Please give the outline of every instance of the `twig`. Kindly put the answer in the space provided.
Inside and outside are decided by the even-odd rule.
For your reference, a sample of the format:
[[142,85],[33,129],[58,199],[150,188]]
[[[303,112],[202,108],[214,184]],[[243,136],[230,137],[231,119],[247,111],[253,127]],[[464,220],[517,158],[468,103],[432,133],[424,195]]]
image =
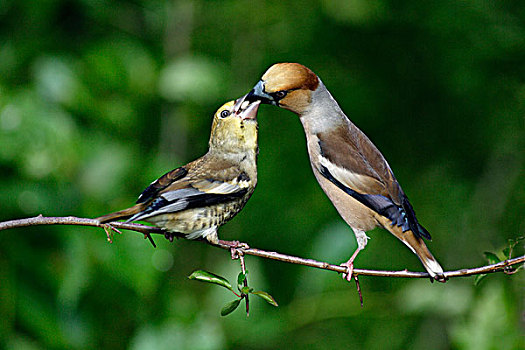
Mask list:
[[[76,225],[98,227],[104,227],[104,224],[100,224],[97,220],[93,219],[73,217],[44,217],[40,215],[36,217],[0,222],[0,230],[22,227],[41,225]],[[344,267],[314,260],[253,248],[243,249],[244,254],[251,255],[283,262],[307,266],[332,271],[339,273],[344,273],[348,270]],[[524,255],[494,264],[475,268],[463,269],[452,271],[444,272],[445,278],[462,277],[498,272],[502,271],[508,273],[508,269],[512,266],[525,263],[525,255]],[[363,269],[354,269],[354,275],[360,275],[390,277],[419,278],[430,278],[429,274],[425,272],[414,272],[405,270],[399,271],[387,271]],[[142,233],[147,238],[149,234],[159,234],[166,235],[165,231],[155,227],[140,224],[117,222],[110,223],[114,228],[130,230]],[[214,246],[231,251],[231,246],[223,244],[214,244]]]
[[363,298],[361,290],[359,281],[358,276],[357,274],[353,274],[353,277],[355,281],[356,285],[357,292],[360,300],[361,307],[362,309],[364,305],[363,302]]
[[[239,250],[238,253],[239,261],[240,259],[241,270],[244,277],[243,284],[244,287],[248,287],[248,283],[247,280],[245,263],[244,258],[244,254],[242,250]],[[247,293],[242,296],[245,298],[246,306],[246,310],[247,318],[249,315],[249,294]]]

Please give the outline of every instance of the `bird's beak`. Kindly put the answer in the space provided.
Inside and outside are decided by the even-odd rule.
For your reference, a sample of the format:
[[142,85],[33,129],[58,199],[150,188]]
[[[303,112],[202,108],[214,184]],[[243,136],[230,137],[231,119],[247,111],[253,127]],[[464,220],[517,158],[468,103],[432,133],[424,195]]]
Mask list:
[[248,99],[248,95],[250,94],[247,94],[241,97],[236,100],[233,109],[233,113],[237,115],[241,113],[243,105],[245,105],[250,102]]
[[247,99],[251,101],[258,100],[262,103],[275,105],[277,104],[273,97],[267,93],[265,91],[265,84],[263,80],[260,80],[254,87],[247,95]]
[[259,106],[261,102],[261,101],[256,100],[258,101],[251,102],[245,101],[243,102],[248,102],[249,104],[245,109],[240,111],[238,114],[242,120],[255,119],[256,119]]
[[239,114],[242,110],[241,108],[245,101],[251,102],[258,101],[262,103],[267,104],[278,105],[271,95],[267,94],[264,90],[264,83],[261,79],[249,93],[238,99],[233,109],[234,113]]

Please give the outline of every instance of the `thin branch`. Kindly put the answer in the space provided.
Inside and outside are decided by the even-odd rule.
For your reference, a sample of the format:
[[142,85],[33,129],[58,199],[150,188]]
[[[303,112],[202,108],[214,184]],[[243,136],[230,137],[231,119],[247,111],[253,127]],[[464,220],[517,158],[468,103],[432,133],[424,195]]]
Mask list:
[[[44,217],[40,215],[36,217],[0,222],[0,230],[22,227],[41,225],[77,225],[107,228],[108,224],[100,224],[97,220],[93,219],[73,217]],[[345,267],[315,260],[302,258],[271,251],[267,251],[254,248],[243,249],[244,254],[251,255],[283,262],[307,266],[342,273],[347,271]],[[494,264],[475,268],[448,271],[444,273],[446,278],[461,277],[498,272],[507,272],[510,267],[516,265],[525,263],[525,255]],[[399,271],[387,271],[363,269],[354,269],[354,274],[359,275],[390,277],[419,278],[430,278],[429,274],[425,272],[414,272],[405,270]],[[112,222],[110,226],[119,229],[123,229],[135,231],[144,234],[146,239],[151,234],[159,234],[166,235],[166,232],[158,228],[141,224],[117,222]],[[220,243],[211,245],[230,251],[232,246]]]
[[[244,287],[248,287],[248,285],[246,273],[246,267],[244,259],[244,255],[242,250],[239,250],[237,255],[240,261],[241,269],[241,271],[244,277],[243,283]],[[249,314],[249,293],[245,293],[247,294],[242,294],[245,299],[246,307],[246,313],[248,318]]]
[[[0,230],[22,227],[41,225],[74,225],[98,227],[103,227],[108,224],[100,224],[97,220],[88,218],[82,218],[70,216],[66,217],[46,217],[39,215],[40,216],[1,222],[0,223]],[[164,234],[164,230],[154,227],[140,224],[119,222],[112,222],[111,225],[116,228],[131,230],[145,234]]]

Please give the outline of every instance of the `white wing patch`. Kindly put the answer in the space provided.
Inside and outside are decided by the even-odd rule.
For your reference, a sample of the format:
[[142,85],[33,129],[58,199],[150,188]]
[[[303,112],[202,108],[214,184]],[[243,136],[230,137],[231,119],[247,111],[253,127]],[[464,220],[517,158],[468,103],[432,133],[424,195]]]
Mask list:
[[191,185],[203,192],[211,194],[230,194],[238,192],[245,188],[249,187],[249,180],[240,180],[236,178],[230,181],[222,181],[204,180],[196,181]]
[[179,189],[162,193],[161,197],[162,197],[168,201],[172,202],[180,199],[194,196],[199,195],[203,193],[197,189],[191,188],[185,188],[183,189]]
[[148,216],[153,216],[158,215],[164,213],[177,212],[182,210],[186,208],[188,204],[188,202],[186,199],[182,198],[183,199],[178,200],[173,203],[171,203],[162,207],[161,207],[157,210],[148,214]]
[[176,212],[183,210],[187,207],[188,203],[187,199],[182,198],[170,204],[159,208],[156,210],[149,212],[140,212],[129,218],[126,222],[138,221],[142,220],[165,213]]
[[207,180],[203,180],[194,183],[191,185],[206,193],[215,194],[229,194],[237,192],[241,189],[237,184],[230,182],[211,181]]
[[321,155],[319,155],[319,163],[323,166],[329,171],[331,175],[345,186],[351,189],[364,194],[362,189],[369,187],[365,184],[370,181],[370,177],[363,175],[357,174],[347,169],[337,166]]

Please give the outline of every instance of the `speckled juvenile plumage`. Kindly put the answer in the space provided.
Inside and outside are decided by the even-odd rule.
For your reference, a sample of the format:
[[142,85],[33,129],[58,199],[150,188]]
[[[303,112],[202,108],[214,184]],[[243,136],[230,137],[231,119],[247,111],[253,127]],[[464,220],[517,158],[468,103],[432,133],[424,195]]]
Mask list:
[[402,241],[417,255],[432,278],[441,281],[445,281],[443,270],[426,246],[422,238],[430,239],[430,235],[418,222],[412,207],[384,157],[367,136],[349,120],[319,78],[309,69],[297,63],[278,63],[268,69],[254,88],[244,99],[251,101],[256,100],[290,110],[299,116],[305,132],[309,157],[315,177],[342,217],[353,230],[359,246],[350,259],[344,265],[348,267],[347,279],[351,278],[354,260],[360,250],[366,246],[368,238],[365,232],[381,225]]
[[147,221],[169,232],[183,233],[188,239],[204,238],[213,243],[218,243],[217,228],[235,216],[244,206],[252,194],[257,184],[257,168],[256,163],[258,151],[257,138],[258,134],[256,116],[259,102],[252,103],[244,109],[233,114],[234,100],[223,105],[214,115],[209,144],[209,151],[202,157],[181,167],[167,173],[148,186],[139,197],[136,206],[97,218],[102,223],[124,219],[128,221]]

